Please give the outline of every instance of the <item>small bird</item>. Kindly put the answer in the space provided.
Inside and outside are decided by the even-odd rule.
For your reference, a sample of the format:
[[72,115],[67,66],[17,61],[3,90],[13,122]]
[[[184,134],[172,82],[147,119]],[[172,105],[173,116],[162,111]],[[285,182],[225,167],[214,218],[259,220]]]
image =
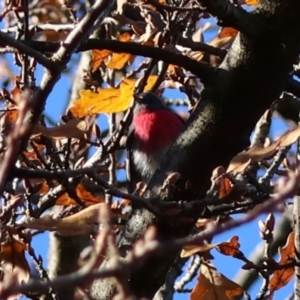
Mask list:
[[133,118],[131,126],[130,126],[126,144],[127,156],[126,167],[128,186],[128,191],[133,192],[136,188],[136,184],[141,181],[147,184],[160,164],[163,157],[172,144],[178,136],[183,127],[183,120],[170,109],[162,103],[159,97],[152,93],[143,93],[134,97],[136,102],[133,114]]

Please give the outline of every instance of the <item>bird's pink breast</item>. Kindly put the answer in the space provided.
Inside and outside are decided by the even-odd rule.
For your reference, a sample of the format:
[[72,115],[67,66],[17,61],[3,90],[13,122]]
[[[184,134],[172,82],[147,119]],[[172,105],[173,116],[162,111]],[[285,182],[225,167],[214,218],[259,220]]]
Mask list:
[[183,124],[179,117],[170,111],[166,110],[150,111],[145,110],[141,110],[138,115],[134,118],[133,122],[135,129],[135,137],[139,140],[140,144],[139,150],[148,153],[156,152],[159,149],[167,146],[175,140],[179,134],[182,128]]

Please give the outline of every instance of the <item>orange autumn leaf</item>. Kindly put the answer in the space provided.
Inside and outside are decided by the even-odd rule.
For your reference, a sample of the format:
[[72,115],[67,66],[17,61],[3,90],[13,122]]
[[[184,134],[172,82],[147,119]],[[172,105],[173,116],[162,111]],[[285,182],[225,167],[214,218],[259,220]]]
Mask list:
[[254,6],[259,4],[260,2],[260,0],[246,0],[244,1],[246,5],[250,6]]
[[[99,197],[94,196],[93,194],[86,190],[82,184],[79,184],[76,189],[77,196],[81,199],[82,202],[84,202],[86,206],[90,206],[96,204],[104,202],[104,199]],[[66,193],[64,194],[58,198],[55,204],[58,205],[66,206],[71,205],[77,205],[79,204]]]
[[91,192],[87,191],[82,184],[79,184],[76,189],[77,194],[80,199],[88,206],[99,203],[104,202],[104,200],[103,198],[94,196]]
[[225,27],[221,29],[221,30],[208,44],[214,47],[219,48],[227,47],[233,40],[236,36],[238,32],[236,29],[229,27]]
[[4,126],[11,126],[15,124],[18,118],[19,112],[18,114],[18,109],[16,106],[9,104],[6,111],[5,111],[0,115],[0,119],[4,120],[2,121]]
[[224,38],[228,37],[235,38],[238,33],[238,32],[235,28],[229,27],[225,27],[223,28],[222,28],[218,35],[219,38]]
[[[70,110],[73,115],[80,118],[89,115],[104,113],[114,113],[121,112],[127,109],[130,105],[136,81],[135,80],[126,78],[121,83],[118,88],[99,88],[96,93],[90,90],[82,90],[80,93],[80,99],[74,101]],[[154,74],[153,76],[149,76],[145,90],[149,90],[153,85],[157,78]]]
[[101,65],[112,53],[112,51],[104,49],[105,50],[99,50],[96,49],[92,50],[92,58],[90,62],[90,66],[92,70],[92,72],[95,72]]
[[[96,204],[104,202],[104,199],[99,197],[94,196],[91,192],[87,191],[81,183],[77,185],[76,190],[77,195],[86,206],[90,206]],[[55,204],[57,205],[66,206],[73,205],[77,205],[79,204],[66,193],[65,193],[60,196],[57,199]],[[43,181],[39,188],[38,192],[40,195],[44,195],[49,192],[50,189],[48,184],[44,181]],[[57,186],[57,182],[53,185]]]
[[123,42],[129,42],[131,38],[131,35],[127,32],[126,32],[122,34],[118,34],[117,36],[117,40]]
[[221,177],[218,182],[219,192],[219,197],[222,198],[226,196],[230,193],[232,189],[232,185],[231,181],[227,178],[225,177]]
[[[90,66],[91,66],[93,72],[95,72],[101,65],[104,61],[108,68],[115,69],[121,69],[127,62],[132,60],[133,56],[131,54],[125,53],[116,53],[106,49],[100,50],[96,49],[92,51],[92,58],[90,62]],[[131,38],[131,35],[126,32],[122,34],[117,36],[117,40],[123,42],[129,42]]]
[[[29,160],[38,159],[38,154],[34,151],[30,145],[26,147],[28,148],[27,149],[23,151],[23,153]],[[37,152],[41,154],[41,152],[45,149],[45,145],[43,144],[39,144],[33,141],[32,143],[33,143],[37,151]]]
[[41,195],[45,195],[49,190],[50,189],[48,183],[47,185],[46,181],[43,181],[39,188],[38,193]]
[[202,263],[200,269],[201,274],[198,276],[198,281],[196,285],[193,289],[191,293],[190,299],[193,300],[221,300],[219,299],[226,300],[234,300],[240,296],[244,293],[243,289],[237,284],[227,278],[216,270],[216,268],[210,263]]

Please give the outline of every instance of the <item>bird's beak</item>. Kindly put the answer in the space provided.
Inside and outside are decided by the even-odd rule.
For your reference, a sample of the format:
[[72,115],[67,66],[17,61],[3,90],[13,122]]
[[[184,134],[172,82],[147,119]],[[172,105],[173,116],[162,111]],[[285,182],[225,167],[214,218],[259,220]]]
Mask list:
[[141,95],[134,94],[136,95],[132,96],[134,97],[135,102],[140,103],[142,102],[142,99]]

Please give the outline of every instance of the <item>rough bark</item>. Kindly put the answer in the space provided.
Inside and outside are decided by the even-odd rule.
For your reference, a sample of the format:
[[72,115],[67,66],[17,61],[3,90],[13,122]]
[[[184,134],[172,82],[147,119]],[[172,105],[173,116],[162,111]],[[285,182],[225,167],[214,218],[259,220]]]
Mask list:
[[[78,260],[79,256],[83,249],[87,246],[90,241],[89,236],[64,237],[57,233],[50,233],[50,238],[49,242],[50,246],[49,251],[49,262],[48,266],[49,272],[49,277],[54,278],[60,275],[68,274],[74,272],[78,269]],[[73,299],[76,286],[65,285],[65,286],[57,291],[58,295],[61,299]]]

